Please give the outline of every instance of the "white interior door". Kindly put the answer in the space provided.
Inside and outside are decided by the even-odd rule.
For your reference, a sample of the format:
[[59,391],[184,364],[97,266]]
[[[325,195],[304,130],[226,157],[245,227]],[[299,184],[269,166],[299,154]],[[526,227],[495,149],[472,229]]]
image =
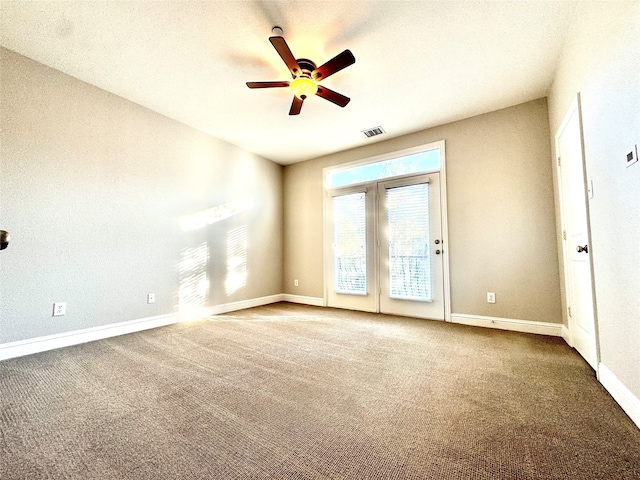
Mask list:
[[558,157],[558,175],[560,191],[563,232],[565,285],[569,329],[572,345],[593,368],[597,370],[597,347],[593,299],[591,264],[590,260],[587,209],[587,195],[583,165],[582,132],[580,119],[579,100],[575,100],[556,136],[556,150]]
[[443,283],[443,246],[442,242],[439,173],[435,173],[412,178],[379,183],[378,192],[379,282],[380,287],[379,312],[386,313],[444,320]]

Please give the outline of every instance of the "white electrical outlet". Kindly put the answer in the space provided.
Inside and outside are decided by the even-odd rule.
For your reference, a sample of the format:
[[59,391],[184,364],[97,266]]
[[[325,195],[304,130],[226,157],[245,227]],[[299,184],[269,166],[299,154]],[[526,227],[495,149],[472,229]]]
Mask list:
[[155,303],[155,294],[153,293],[149,293],[147,298],[147,302],[148,304],[152,304]]
[[298,279],[294,279],[294,287],[298,287],[299,286],[299,282]]
[[66,313],[66,302],[56,302],[58,303],[54,303],[53,312],[53,316],[64,316]]
[[487,303],[496,303],[496,294],[493,292],[487,292]]

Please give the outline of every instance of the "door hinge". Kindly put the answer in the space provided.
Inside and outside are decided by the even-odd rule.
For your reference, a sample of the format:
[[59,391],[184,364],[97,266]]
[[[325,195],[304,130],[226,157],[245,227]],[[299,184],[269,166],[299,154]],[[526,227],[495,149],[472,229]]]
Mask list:
[[568,316],[571,317],[572,317],[572,311],[571,306],[568,306]]
[[561,165],[561,157],[558,157],[557,160],[558,167],[559,166]]
[[567,238],[566,231],[567,230],[563,230],[562,237],[563,235],[563,240],[565,240],[565,242]]

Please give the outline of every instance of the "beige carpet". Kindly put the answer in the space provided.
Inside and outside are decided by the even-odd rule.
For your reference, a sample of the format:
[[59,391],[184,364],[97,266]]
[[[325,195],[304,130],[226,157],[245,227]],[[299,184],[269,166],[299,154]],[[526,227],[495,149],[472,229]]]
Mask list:
[[0,362],[0,479],[540,479],[640,479],[640,432],[599,384],[585,362],[560,339],[426,321],[282,303]]

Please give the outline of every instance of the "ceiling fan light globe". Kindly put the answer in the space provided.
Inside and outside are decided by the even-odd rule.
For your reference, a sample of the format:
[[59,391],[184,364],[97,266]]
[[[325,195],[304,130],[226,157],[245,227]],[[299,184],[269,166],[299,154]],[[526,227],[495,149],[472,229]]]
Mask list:
[[308,78],[304,77],[299,77],[291,82],[290,87],[291,90],[295,96],[303,100],[308,97],[315,95],[318,89],[317,84],[312,80]]

